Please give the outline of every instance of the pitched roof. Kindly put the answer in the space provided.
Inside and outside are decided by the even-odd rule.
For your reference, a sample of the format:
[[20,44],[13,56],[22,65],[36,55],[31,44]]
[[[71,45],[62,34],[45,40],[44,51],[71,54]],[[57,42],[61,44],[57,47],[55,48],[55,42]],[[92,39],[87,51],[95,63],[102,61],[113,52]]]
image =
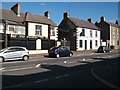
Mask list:
[[32,13],[27,12],[25,16],[25,21],[27,21],[39,23],[49,24],[55,26],[57,25],[50,19],[49,19],[45,16],[41,16],[34,14],[30,14]]
[[16,22],[16,24],[21,24],[22,26],[23,19],[25,14],[24,13],[20,13],[20,17],[15,14],[12,10],[7,10],[3,9],[1,10],[0,19],[2,19],[12,22]]
[[120,27],[119,25],[111,22],[105,22],[114,27],[118,27],[116,28]]
[[88,21],[81,20],[77,18],[73,18],[69,17],[70,20],[78,27],[85,28],[98,30],[98,27],[92,23],[91,23]]
[[25,21],[27,21],[39,23],[49,24],[53,26],[57,26],[56,25],[52,20],[47,18],[48,17],[42,16],[41,16],[29,13],[28,12],[24,13],[20,13],[20,17],[15,14],[14,11],[10,10],[1,9],[3,10],[1,10],[0,19],[3,19],[9,21],[13,23],[13,22],[17,22],[13,24],[17,24],[24,25],[22,23]]

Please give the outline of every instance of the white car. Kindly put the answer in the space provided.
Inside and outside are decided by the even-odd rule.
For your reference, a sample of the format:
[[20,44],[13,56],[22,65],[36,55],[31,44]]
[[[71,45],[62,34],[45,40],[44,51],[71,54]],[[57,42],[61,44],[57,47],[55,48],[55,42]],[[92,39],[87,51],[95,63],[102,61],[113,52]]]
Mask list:
[[22,59],[26,61],[27,60],[29,59],[29,51],[24,47],[16,46],[12,46],[14,47],[8,47],[4,49],[0,50],[0,62],[6,61],[9,60],[18,60]]

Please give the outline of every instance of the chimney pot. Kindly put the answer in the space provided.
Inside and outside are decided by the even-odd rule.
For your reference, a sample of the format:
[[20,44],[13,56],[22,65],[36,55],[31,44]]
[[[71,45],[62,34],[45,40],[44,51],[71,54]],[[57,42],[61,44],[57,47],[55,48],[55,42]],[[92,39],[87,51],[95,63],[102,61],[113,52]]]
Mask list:
[[92,18],[89,18],[88,20],[91,24],[92,22]]
[[117,19],[115,23],[116,24],[118,25],[119,24]]
[[105,21],[105,17],[103,16],[101,16],[101,21]]
[[70,17],[69,12],[65,12],[64,15],[64,19],[67,18],[69,18]]
[[45,15],[49,20],[50,18],[50,13],[51,12],[47,11],[44,13],[44,17]]

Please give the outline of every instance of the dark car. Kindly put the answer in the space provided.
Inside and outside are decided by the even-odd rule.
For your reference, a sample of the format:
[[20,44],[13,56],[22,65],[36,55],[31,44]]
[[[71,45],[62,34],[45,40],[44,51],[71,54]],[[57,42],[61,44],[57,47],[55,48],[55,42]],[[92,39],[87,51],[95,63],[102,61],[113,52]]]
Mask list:
[[57,46],[59,47],[54,47],[50,48],[49,52],[48,52],[50,57],[55,57],[59,58],[59,57],[72,56],[73,55],[73,51],[72,53],[68,48],[61,46]]
[[106,46],[100,46],[97,51],[99,53],[104,53],[111,52],[111,49]]

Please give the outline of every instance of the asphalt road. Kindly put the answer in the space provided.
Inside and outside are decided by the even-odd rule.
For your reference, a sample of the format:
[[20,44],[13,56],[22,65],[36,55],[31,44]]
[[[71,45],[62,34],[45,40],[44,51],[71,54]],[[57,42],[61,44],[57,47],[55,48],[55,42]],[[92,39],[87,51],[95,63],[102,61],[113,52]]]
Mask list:
[[70,57],[56,58],[49,58],[47,57],[39,59],[40,58],[30,58],[30,60],[28,61],[20,61],[4,62],[1,69],[2,71],[2,87],[3,89],[10,88],[110,88],[105,85],[97,80],[91,73],[92,68],[118,62],[119,58],[118,59],[119,55],[118,52],[111,52],[113,53],[101,54],[97,54],[99,53],[85,55],[79,56]]

